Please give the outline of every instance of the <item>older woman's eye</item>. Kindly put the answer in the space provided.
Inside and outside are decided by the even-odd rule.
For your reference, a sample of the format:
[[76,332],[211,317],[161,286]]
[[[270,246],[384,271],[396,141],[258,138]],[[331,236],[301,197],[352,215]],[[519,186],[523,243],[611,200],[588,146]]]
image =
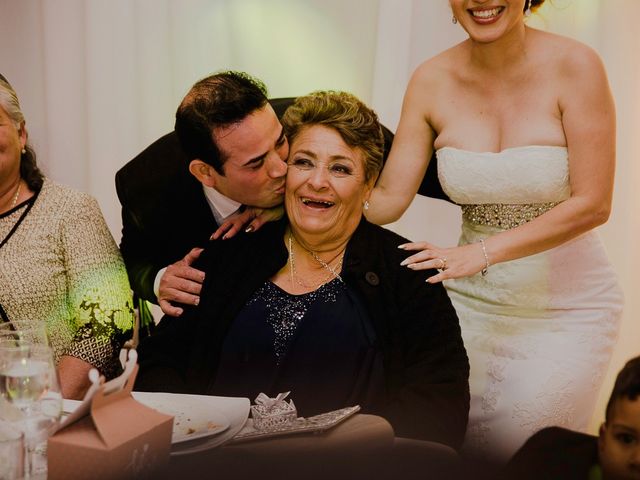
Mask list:
[[290,162],[291,165],[303,170],[308,170],[313,168],[314,166],[313,162],[306,158],[301,157],[297,158],[293,158]]
[[333,164],[335,165],[331,165],[330,170],[333,175],[338,176],[347,176],[352,174],[352,169],[349,167],[345,165],[339,164]]

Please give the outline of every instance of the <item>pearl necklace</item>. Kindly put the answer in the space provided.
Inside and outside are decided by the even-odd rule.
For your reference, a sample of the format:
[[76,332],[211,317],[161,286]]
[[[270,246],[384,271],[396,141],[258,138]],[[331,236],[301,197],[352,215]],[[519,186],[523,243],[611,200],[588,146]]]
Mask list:
[[22,182],[21,179],[18,184],[18,186],[14,195],[13,196],[9,210],[13,209],[16,205],[20,194]]
[[332,280],[336,278],[343,282],[343,280],[337,271],[340,270],[343,263],[344,253],[344,248],[338,255],[340,259],[335,268],[331,267],[328,263],[319,258],[316,253],[305,248],[320,265],[331,274],[327,278],[323,279],[317,284],[308,285],[301,280],[298,275],[295,268],[295,257],[293,249],[293,236],[290,232],[288,238],[290,270],[290,279],[292,287],[294,286],[294,282],[306,289],[311,288],[316,289]]
[[18,186],[18,187],[14,196],[13,199],[11,208],[14,208],[16,205],[21,189],[22,182],[20,180]]

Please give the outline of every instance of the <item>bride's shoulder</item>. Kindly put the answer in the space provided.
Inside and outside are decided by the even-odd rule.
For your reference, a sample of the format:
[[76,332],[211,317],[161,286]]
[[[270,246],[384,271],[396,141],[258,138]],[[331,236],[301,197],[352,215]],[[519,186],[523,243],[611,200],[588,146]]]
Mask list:
[[559,76],[566,79],[582,77],[603,69],[603,65],[599,55],[593,48],[577,40],[557,34],[534,29],[530,29],[533,50],[539,52],[540,60],[544,62],[547,66],[556,69]]
[[432,85],[439,83],[447,83],[451,78],[460,68],[461,58],[463,54],[463,48],[460,44],[446,50],[431,58],[421,63],[414,72],[412,77],[412,81],[422,83],[428,83]]

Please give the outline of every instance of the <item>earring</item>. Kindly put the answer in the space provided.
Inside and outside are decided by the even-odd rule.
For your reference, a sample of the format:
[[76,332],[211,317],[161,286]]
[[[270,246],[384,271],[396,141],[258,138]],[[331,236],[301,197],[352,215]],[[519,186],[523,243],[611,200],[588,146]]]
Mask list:
[[369,204],[368,200],[365,200],[365,201],[363,205],[364,210],[368,210],[369,208]]
[[25,155],[23,154],[26,154],[26,149],[24,148],[22,148],[21,153],[21,154]]
[[451,20],[453,24],[457,24],[458,22],[457,17],[456,19],[455,15],[452,15],[452,19]]
[[528,17],[532,14],[531,7],[532,0],[528,0],[527,3],[527,7],[524,13],[524,16],[528,18]]

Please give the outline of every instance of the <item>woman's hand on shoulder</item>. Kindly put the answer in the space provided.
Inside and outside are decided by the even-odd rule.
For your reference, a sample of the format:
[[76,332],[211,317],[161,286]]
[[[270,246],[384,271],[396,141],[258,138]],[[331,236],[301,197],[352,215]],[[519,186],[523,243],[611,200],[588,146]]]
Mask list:
[[419,252],[406,258],[401,265],[413,270],[439,269],[439,273],[426,279],[430,283],[435,283],[450,279],[470,276],[482,271],[487,266],[481,243],[475,243],[449,248],[441,248],[427,242],[410,242],[398,246],[398,248],[408,251],[415,251]]
[[282,204],[278,206],[266,209],[251,207],[247,207],[243,212],[235,214],[222,224],[212,235],[209,239],[214,240],[221,238],[224,240],[234,237],[242,228],[247,233],[256,231],[263,226],[267,222],[279,220],[284,214],[284,208]]

